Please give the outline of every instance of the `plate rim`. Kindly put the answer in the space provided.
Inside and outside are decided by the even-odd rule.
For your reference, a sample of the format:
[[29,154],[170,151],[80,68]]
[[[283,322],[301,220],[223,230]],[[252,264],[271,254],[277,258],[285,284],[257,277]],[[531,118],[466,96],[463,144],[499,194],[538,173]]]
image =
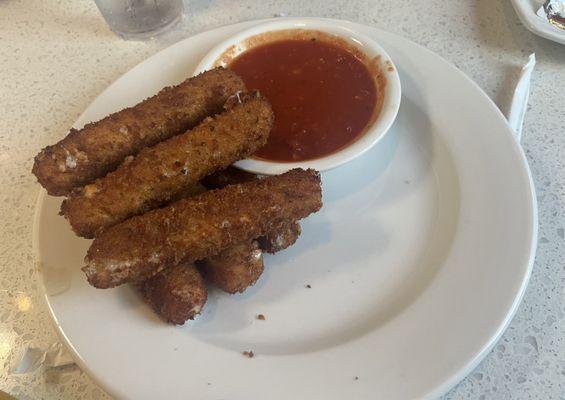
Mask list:
[[[523,169],[526,174],[531,204],[531,221],[529,257],[525,271],[516,295],[502,322],[497,328],[495,334],[490,337],[473,358],[469,360],[460,368],[445,378],[443,382],[427,393],[423,394],[423,398],[428,399],[436,398],[445,394],[454,387],[470,373],[486,356],[493,348],[504,333],[515,315],[525,293],[533,268],[535,259],[539,226],[537,201],[534,183],[529,165],[523,148],[515,138],[509,125],[506,134],[512,137],[512,150],[519,156]],[[456,70],[460,76],[473,86],[501,118],[506,119],[498,107],[479,85],[450,61],[421,45],[398,34],[386,31],[370,25],[342,19],[310,17],[286,17],[276,18],[252,19],[216,27],[184,38],[163,48],[154,54],[144,59],[117,78],[93,98],[90,104],[112,87],[125,75],[138,68],[149,59],[159,57],[163,52],[188,40],[193,40],[214,31],[237,26],[246,29],[255,24],[287,18],[299,18],[329,21],[372,29],[401,39],[429,54]],[[38,271],[39,285],[42,300],[46,305],[57,335],[67,347],[73,359],[81,369],[85,371],[96,384],[113,397],[119,398],[124,394],[115,390],[113,386],[106,382],[86,363],[65,333],[51,305],[44,283],[39,247],[39,221],[47,192],[42,187],[38,194],[34,210],[32,234],[32,247],[34,262]],[[78,116],[73,125],[82,120],[88,107]]]

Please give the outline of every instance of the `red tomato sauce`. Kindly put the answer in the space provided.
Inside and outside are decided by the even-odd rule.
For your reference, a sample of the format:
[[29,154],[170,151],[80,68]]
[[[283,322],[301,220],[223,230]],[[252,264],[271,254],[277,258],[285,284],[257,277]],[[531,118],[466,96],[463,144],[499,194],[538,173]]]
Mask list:
[[271,102],[275,115],[275,123],[267,144],[254,154],[257,158],[287,162],[309,160],[325,156],[340,150],[356,140],[363,133],[373,116],[377,101],[377,88],[373,77],[365,64],[353,54],[339,45],[315,39],[287,39],[257,46],[243,53],[231,61],[229,67],[243,79],[248,89],[257,90]]

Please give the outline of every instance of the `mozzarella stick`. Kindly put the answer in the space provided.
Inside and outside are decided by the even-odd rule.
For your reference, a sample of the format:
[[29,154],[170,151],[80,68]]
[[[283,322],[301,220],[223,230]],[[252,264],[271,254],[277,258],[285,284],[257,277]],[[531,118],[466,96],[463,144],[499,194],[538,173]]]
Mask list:
[[301,233],[301,226],[296,222],[285,224],[278,229],[267,232],[268,233],[258,239],[259,245],[262,250],[267,253],[273,254],[283,250],[289,247],[295,243]]
[[[264,268],[262,252],[274,254],[294,244],[301,232],[299,223],[293,222],[276,229],[257,239],[250,242],[246,242],[229,248],[216,255],[201,261],[198,264],[207,281],[222,290],[231,294],[244,292],[249,287],[255,284],[262,273]],[[222,188],[232,184],[244,183],[257,179],[256,175],[233,167],[229,167],[205,178],[202,182],[209,189]]]
[[[161,271],[151,278],[135,285],[146,302],[166,321],[175,324],[182,324],[189,319],[193,319],[202,309],[207,299],[207,293],[206,288],[200,276],[192,264],[182,263]],[[243,292],[257,281],[264,269],[262,254],[263,246],[259,246],[257,240],[249,243],[239,244],[229,248],[212,257],[199,262],[199,268],[208,282],[226,292],[232,294]],[[292,245],[300,233],[300,226],[294,222],[263,236],[261,242],[274,252],[280,251]]]
[[[192,264],[183,263],[161,271],[151,278],[135,285],[144,299],[165,321],[175,324],[184,324],[188,319],[192,319],[202,310],[207,298],[207,291],[201,276]],[[261,250],[256,240],[247,243],[239,244],[231,247],[199,263],[200,268],[207,282],[230,294],[241,293],[254,284],[263,272],[264,267]],[[293,244],[300,232],[300,227],[296,222],[284,226],[264,236],[262,242],[267,244],[272,251],[279,251]],[[275,243],[269,244],[269,239],[274,239]],[[288,235],[289,231],[296,235]]]
[[283,226],[268,233],[257,240],[236,245],[198,263],[200,269],[208,282],[228,293],[232,294],[244,292],[247,288],[255,284],[264,270],[262,252],[275,253],[285,249],[295,243],[300,233],[300,225],[295,222]]
[[224,291],[232,294],[237,293],[241,293],[254,284],[263,272],[264,268],[262,253],[257,241],[253,240],[230,247],[213,256],[202,261],[199,266],[207,282],[208,282]]
[[234,73],[228,69],[218,68],[188,79],[176,86],[165,88],[156,95],[134,106],[112,114],[97,122],[91,123],[78,130],[72,128],[66,137],[56,144],[45,148],[35,158],[35,162],[32,170],[41,185],[52,195],[67,195],[74,188],[90,183],[115,169],[127,156],[137,154],[140,150],[192,128],[208,116],[221,112],[224,104],[231,95],[246,89],[243,81]]
[[182,263],[165,270],[145,281],[135,285],[138,290],[146,302],[153,307],[157,314],[167,321],[176,324],[183,324],[186,320],[194,318],[202,309],[207,299],[207,290],[203,280],[197,268],[192,264]]
[[[242,292],[255,283],[262,273],[264,268],[262,252],[256,240],[249,242],[240,243],[228,248],[213,256],[199,262],[198,267],[205,277],[206,281],[226,292],[233,294],[238,292]],[[220,189],[230,185],[252,181],[257,179],[256,175],[231,166],[223,170],[219,171],[203,179],[201,183],[209,189]]]
[[318,171],[295,169],[284,174],[210,191],[197,196],[181,200],[167,207],[148,212],[105,230],[93,241],[85,259],[86,265],[83,269],[91,285],[100,288],[110,288],[124,283],[144,280],[165,269],[183,262],[189,263],[210,257],[235,244],[250,241],[291,221],[297,221],[320,209],[322,205],[320,177]]
[[197,184],[199,180],[216,171],[225,168],[235,161],[249,156],[266,143],[273,123],[273,113],[270,105],[266,100],[256,96],[249,96],[231,108],[213,118],[209,118],[192,130],[151,147],[143,150],[135,157],[131,156],[114,171],[93,183],[73,192],[67,200],[63,202],[61,212],[69,221],[73,229],[79,236],[91,238],[104,229],[166,203],[188,186]]

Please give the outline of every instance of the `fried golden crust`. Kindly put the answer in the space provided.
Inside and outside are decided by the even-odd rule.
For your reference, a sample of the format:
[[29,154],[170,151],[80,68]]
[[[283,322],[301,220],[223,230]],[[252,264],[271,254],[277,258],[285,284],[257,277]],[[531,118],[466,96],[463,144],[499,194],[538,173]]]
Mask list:
[[209,118],[192,130],[145,149],[136,156],[130,156],[114,171],[93,183],[73,192],[67,200],[63,202],[61,212],[69,221],[73,229],[81,237],[92,238],[101,230],[166,203],[180,191],[193,184],[216,170],[225,168],[235,161],[249,156],[265,144],[273,123],[273,113],[269,103],[262,98],[253,97],[218,115],[214,118]]
[[163,269],[185,262],[192,262],[212,256],[233,245],[252,240],[293,220],[299,220],[320,209],[322,205],[320,177],[318,171],[296,169],[283,174],[207,192],[198,196],[181,200],[167,207],[151,211],[103,231],[93,242],[85,259],[86,265],[83,269],[91,285],[101,288],[113,287],[127,282],[138,281],[149,278]]
[[245,291],[248,287],[253,285],[261,275],[264,269],[262,254],[257,241],[253,241],[239,244],[228,248],[213,256],[206,259],[199,263],[199,267],[207,281],[222,290],[232,294]]
[[264,252],[272,254],[283,250],[289,247],[295,243],[301,233],[301,226],[296,222],[292,222],[284,225],[278,229],[267,232],[268,233],[258,239],[259,245]]
[[66,137],[56,144],[45,148],[35,158],[35,162],[32,170],[41,185],[52,195],[67,195],[74,188],[90,183],[116,168],[126,156],[137,154],[140,150],[192,128],[208,116],[221,112],[224,104],[231,95],[245,89],[243,81],[230,70],[218,68],[189,79],[176,86],[165,88],[156,95],[134,106],[110,115],[100,121],[88,124],[80,130],[72,129]]
[[147,280],[135,285],[147,303],[151,305],[156,312],[165,320],[174,324],[183,324],[186,320],[194,318],[202,309],[207,299],[207,290],[203,279],[196,267],[192,264],[182,263],[167,269]]

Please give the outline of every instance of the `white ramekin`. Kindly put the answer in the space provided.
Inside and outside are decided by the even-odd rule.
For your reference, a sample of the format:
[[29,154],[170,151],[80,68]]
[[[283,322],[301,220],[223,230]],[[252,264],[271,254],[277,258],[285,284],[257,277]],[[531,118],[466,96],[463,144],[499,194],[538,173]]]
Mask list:
[[376,59],[380,56],[380,69],[386,79],[385,89],[382,106],[379,115],[367,128],[362,136],[344,148],[326,156],[310,160],[297,162],[284,162],[255,159],[248,159],[240,161],[235,164],[239,168],[255,173],[268,175],[279,174],[294,168],[313,168],[319,171],[329,170],[348,162],[364,153],[376,144],[390,128],[395,119],[399,109],[401,96],[401,85],[397,70],[388,54],[371,38],[359,33],[347,26],[323,19],[311,18],[282,18],[277,20],[260,24],[239,33],[215,47],[204,57],[195,70],[195,74],[205,71],[219,65],[225,66],[230,60],[225,58],[228,52],[231,59],[248,49],[249,39],[257,35],[262,35],[269,32],[293,29],[314,30],[337,36],[367,55],[367,59]]

